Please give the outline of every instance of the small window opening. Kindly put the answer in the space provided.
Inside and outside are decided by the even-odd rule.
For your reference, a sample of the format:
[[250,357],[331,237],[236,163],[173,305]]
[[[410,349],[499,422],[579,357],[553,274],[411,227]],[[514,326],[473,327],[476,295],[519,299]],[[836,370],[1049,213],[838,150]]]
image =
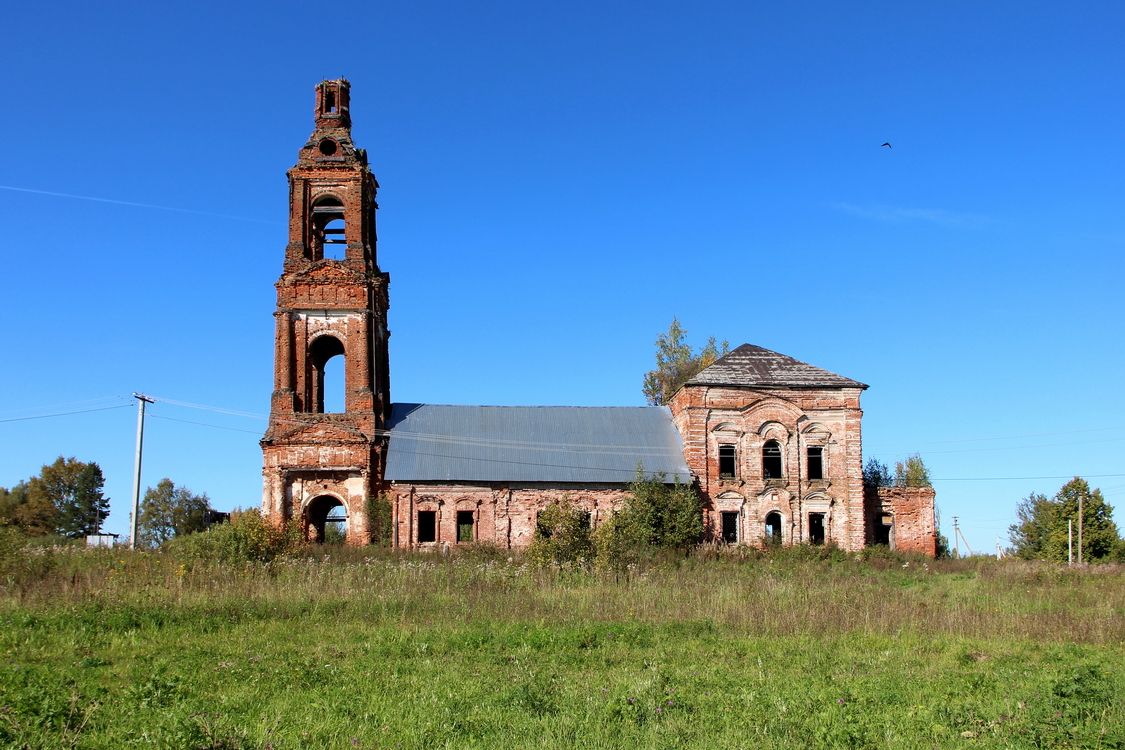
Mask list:
[[418,517],[417,540],[420,543],[427,543],[436,542],[436,511],[418,511]]
[[893,534],[893,516],[889,514],[880,514],[874,527],[874,544],[879,545],[892,546]]
[[809,541],[815,545],[822,545],[825,540],[825,517],[823,513],[810,513],[808,517],[809,523]]
[[765,519],[766,544],[780,544],[782,540],[782,522],[781,515],[776,512],[770,512]]
[[721,513],[721,530],[722,540],[724,543],[733,544],[738,542],[738,529],[739,513],[735,511],[725,511]]
[[336,94],[333,90],[329,90],[325,92],[325,112],[331,114],[337,112]]
[[725,444],[719,446],[719,472],[720,478],[733,479],[736,475],[736,454],[734,445]]
[[318,147],[321,154],[325,156],[332,156],[336,154],[338,147],[336,141],[329,138],[325,138],[320,141]]
[[474,511],[458,511],[456,515],[457,531],[457,541],[461,543],[474,541]]
[[823,465],[823,446],[809,446],[807,452],[808,480],[821,480],[824,478]]
[[782,479],[782,457],[780,444],[775,440],[768,440],[763,447],[763,475],[766,480],[777,479]]

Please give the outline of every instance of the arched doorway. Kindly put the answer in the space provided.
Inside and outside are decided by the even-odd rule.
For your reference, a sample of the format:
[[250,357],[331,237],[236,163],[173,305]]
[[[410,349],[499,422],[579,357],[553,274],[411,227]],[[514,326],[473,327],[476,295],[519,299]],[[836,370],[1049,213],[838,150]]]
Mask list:
[[323,495],[315,498],[307,505],[305,514],[306,520],[306,538],[317,543],[345,543],[347,535],[347,523],[348,515],[346,506],[337,498],[329,495]]

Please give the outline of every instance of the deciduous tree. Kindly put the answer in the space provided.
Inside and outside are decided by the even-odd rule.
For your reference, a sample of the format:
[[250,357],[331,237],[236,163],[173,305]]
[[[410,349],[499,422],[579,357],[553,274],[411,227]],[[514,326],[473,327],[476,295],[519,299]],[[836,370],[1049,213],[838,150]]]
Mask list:
[[209,500],[206,494],[197,495],[185,487],[177,488],[169,478],[164,478],[156,486],[147,489],[141,504],[138,526],[138,542],[144,546],[158,546],[175,537],[206,530]]
[[1060,561],[1066,561],[1068,556],[1068,521],[1073,522],[1075,550],[1077,558],[1079,504],[1081,500],[1083,525],[1082,558],[1088,561],[1120,558],[1125,552],[1125,545],[1112,518],[1112,508],[1104,499],[1099,489],[1091,490],[1086,480],[1076,477],[1067,483],[1051,498],[1034,492],[1017,505],[1017,523],[1009,527],[1009,537],[1014,554],[1021,558]]
[[872,457],[868,459],[863,468],[863,478],[864,484],[873,487],[891,486],[894,482],[894,478],[886,464]]
[[660,335],[656,342],[656,369],[645,374],[643,384],[643,392],[648,403],[652,405],[665,405],[686,381],[728,353],[729,345],[727,341],[717,343],[714,337],[710,337],[706,345],[697,353],[693,354],[691,346],[686,343],[686,331],[674,317],[667,332]]
[[19,528],[23,533],[34,536],[42,536],[55,533],[58,521],[58,513],[53,503],[46,497],[41,488],[33,490],[28,482],[21,482],[10,489],[0,487],[0,524]]
[[916,453],[896,463],[894,485],[901,487],[932,487],[929,472],[920,455]]
[[67,458],[60,456],[54,463],[42,467],[40,474],[29,481],[29,493],[39,493],[54,506],[57,512],[56,521],[56,530],[60,535],[76,538],[99,532],[101,524],[109,514],[109,498],[103,496],[104,476],[97,463],[80,461],[73,457]]

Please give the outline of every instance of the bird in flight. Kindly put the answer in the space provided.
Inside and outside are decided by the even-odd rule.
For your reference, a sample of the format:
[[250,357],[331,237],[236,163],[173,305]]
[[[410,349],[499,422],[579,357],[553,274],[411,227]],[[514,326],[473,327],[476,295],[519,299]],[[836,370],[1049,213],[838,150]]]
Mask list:
[[893,148],[892,144],[888,142],[881,143],[881,147]]

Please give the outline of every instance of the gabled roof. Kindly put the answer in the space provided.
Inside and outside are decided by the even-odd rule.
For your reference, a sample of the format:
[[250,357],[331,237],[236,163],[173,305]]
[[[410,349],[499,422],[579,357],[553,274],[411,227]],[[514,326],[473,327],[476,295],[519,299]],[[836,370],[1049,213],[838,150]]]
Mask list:
[[666,407],[573,407],[465,406],[394,403],[388,425],[390,432],[385,478],[390,481],[500,482],[606,484],[627,484],[635,479],[639,464],[647,475],[664,474],[668,481],[691,482],[690,472],[684,460],[682,442]]
[[867,389],[867,385],[800,361],[786,355],[753,345],[742,344],[687,381],[686,385],[718,385],[781,388],[844,387]]

